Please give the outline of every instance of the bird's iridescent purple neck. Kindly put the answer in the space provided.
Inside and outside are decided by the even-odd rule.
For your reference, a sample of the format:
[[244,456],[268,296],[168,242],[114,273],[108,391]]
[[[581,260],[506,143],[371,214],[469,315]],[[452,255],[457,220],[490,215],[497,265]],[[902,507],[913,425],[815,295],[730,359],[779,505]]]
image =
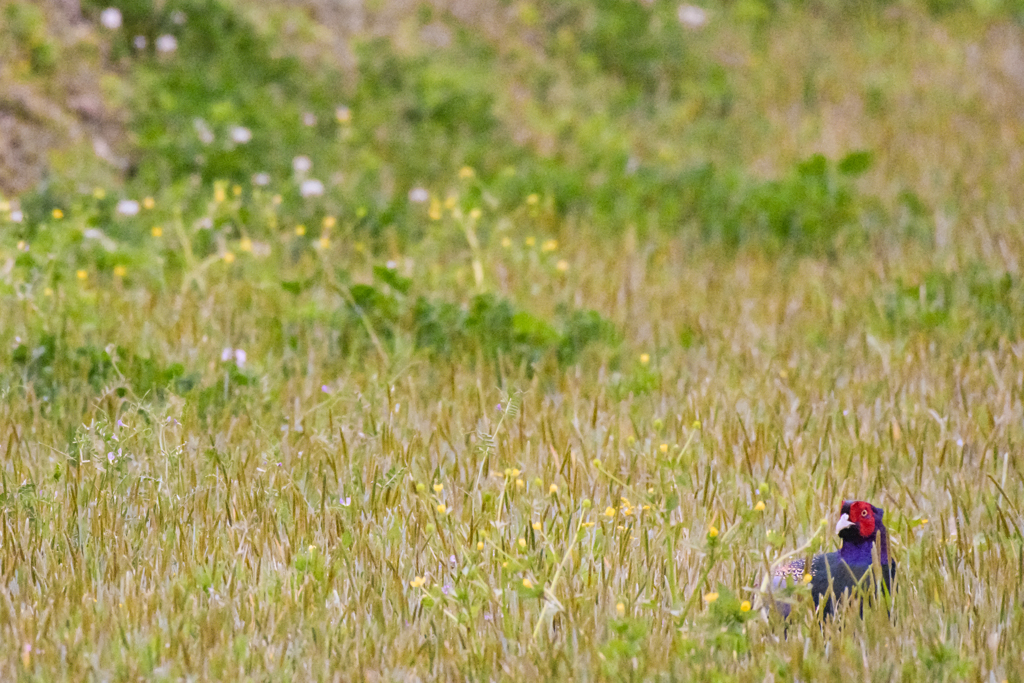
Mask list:
[[[873,560],[873,550],[876,536],[869,538],[845,539],[839,551],[839,558],[851,566],[861,566],[870,565]],[[882,566],[887,566],[889,562],[887,530],[882,525],[878,530],[878,537],[880,541],[879,561]]]

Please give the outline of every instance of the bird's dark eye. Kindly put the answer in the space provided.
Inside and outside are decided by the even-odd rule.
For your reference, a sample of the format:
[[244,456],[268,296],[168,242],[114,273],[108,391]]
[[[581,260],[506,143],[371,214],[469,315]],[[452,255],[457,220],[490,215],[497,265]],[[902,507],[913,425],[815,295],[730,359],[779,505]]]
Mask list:
[[863,517],[867,517],[868,515],[868,514],[867,510],[862,510],[861,516]]

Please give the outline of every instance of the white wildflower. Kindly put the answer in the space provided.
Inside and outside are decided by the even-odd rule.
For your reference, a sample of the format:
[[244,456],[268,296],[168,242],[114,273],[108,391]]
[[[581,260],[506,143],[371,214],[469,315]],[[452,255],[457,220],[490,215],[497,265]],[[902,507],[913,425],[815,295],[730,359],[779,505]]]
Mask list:
[[200,118],[195,118],[193,121],[193,127],[196,132],[199,139],[203,144],[210,144],[214,141],[215,136],[212,130],[204,120]]
[[108,7],[101,12],[100,17],[100,22],[106,29],[113,30],[119,29],[122,25],[122,15],[119,9],[112,7]]
[[252,132],[249,128],[242,126],[233,126],[230,131],[230,136],[233,141],[238,144],[245,144],[251,141],[253,136]]
[[325,189],[323,184],[320,180],[314,179],[307,179],[302,182],[300,186],[300,193],[302,197],[320,196],[324,194]]
[[678,18],[681,23],[688,28],[693,29],[697,29],[701,28],[707,24],[708,20],[707,12],[702,8],[692,5],[681,5],[678,10]]
[[116,206],[116,212],[121,215],[128,216],[134,216],[138,214],[140,210],[140,205],[138,201],[129,199],[121,199]]
[[174,36],[169,34],[165,34],[158,37],[155,42],[156,50],[161,53],[171,53],[177,50],[178,44],[177,38]]

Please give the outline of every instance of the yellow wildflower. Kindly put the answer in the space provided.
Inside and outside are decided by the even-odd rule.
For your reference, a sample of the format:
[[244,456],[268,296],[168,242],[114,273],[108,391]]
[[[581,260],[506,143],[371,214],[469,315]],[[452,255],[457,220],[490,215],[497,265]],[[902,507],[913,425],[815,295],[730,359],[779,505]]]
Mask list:
[[410,582],[410,586],[414,588],[421,588],[425,583],[425,578],[421,576],[417,576]]
[[711,593],[705,594],[703,598],[705,602],[709,603],[709,604],[714,602],[719,598],[719,594],[716,592],[709,592]]
[[741,603],[740,607],[740,611],[743,612],[748,612],[750,611],[752,606],[751,605],[750,601],[745,600]]

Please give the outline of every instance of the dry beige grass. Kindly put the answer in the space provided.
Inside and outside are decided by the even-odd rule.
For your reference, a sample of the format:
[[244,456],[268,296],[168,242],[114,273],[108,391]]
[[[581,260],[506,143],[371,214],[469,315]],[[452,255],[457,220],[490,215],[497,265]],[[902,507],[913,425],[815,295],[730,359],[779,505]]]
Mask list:
[[[739,160],[772,177],[814,151],[876,150],[878,161],[865,183],[888,203],[911,188],[936,210],[934,243],[881,233],[831,258],[771,257],[750,248],[727,252],[685,236],[596,233],[590,226],[526,220],[521,212],[483,218],[505,227],[471,252],[454,222],[437,222],[419,243],[376,256],[344,239],[301,250],[291,225],[274,234],[263,260],[231,242],[231,260],[213,257],[193,283],[83,270],[81,276],[20,281],[18,236],[0,239],[0,348],[38,350],[46,331],[60,349],[46,364],[10,363],[0,378],[0,680],[652,680],[1019,680],[1024,626],[1024,465],[1024,370],[1021,199],[1012,189],[1020,170],[1020,28],[1010,24],[933,19],[902,9],[836,36],[834,17],[794,12],[777,21],[764,53],[725,26],[705,38],[735,80],[737,103],[720,124]],[[484,287],[549,320],[560,304],[597,310],[621,331],[621,345],[586,349],[580,364],[562,369],[550,357],[530,368],[476,356],[441,360],[399,335],[378,353],[371,342],[343,348],[332,314],[346,302],[322,281],[338,266],[365,282],[381,259],[395,259],[418,293],[462,301],[476,290],[472,258],[478,259]],[[803,599],[787,629],[758,612],[758,587],[772,560],[812,538],[829,550],[835,539],[815,533],[846,497],[885,506],[901,583],[890,609],[820,625]],[[579,92],[555,64],[552,102],[534,102],[516,78],[542,57],[516,13],[484,2],[440,6],[502,44],[503,112],[523,128],[523,143],[543,152],[558,145],[547,107],[582,115],[600,108],[601,82]],[[327,45],[303,56],[344,63],[350,32],[392,34],[413,52],[424,47],[405,6],[305,4],[324,25],[297,16],[289,5],[244,7],[263,27],[293,22],[281,45]],[[143,393],[125,378],[120,353],[198,372],[193,392]],[[635,149],[672,160],[695,152],[672,147],[672,132],[695,115],[684,106],[656,112],[635,131]],[[104,380],[91,382],[75,349],[108,349],[114,358]],[[249,385],[234,380],[224,349],[244,349]],[[204,232],[169,224],[154,252]],[[319,283],[294,296],[279,283],[308,280]],[[864,93],[877,86],[881,105],[869,111]]]

